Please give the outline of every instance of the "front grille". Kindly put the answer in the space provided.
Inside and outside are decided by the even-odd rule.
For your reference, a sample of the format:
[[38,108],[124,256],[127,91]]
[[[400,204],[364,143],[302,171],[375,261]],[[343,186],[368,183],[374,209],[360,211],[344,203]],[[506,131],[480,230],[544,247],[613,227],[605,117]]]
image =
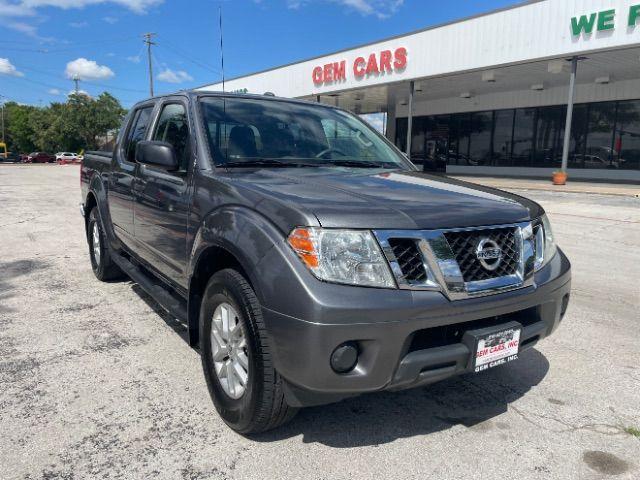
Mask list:
[[415,239],[403,238],[393,238],[389,240],[389,244],[397,260],[399,266],[405,279],[409,283],[424,283],[427,279],[427,273],[423,262],[422,255]]
[[[465,282],[470,282],[490,279],[515,274],[518,267],[518,249],[516,241],[516,228],[503,228],[480,230],[445,232],[444,234],[456,258]],[[479,242],[486,238],[495,242],[501,250],[502,257],[497,268],[491,271],[485,268],[477,258],[476,250]]]

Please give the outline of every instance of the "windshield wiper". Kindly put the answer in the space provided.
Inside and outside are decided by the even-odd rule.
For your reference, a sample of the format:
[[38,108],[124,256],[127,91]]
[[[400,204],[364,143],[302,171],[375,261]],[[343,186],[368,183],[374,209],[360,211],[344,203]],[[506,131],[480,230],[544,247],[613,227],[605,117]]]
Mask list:
[[273,159],[250,159],[248,160],[227,162],[216,165],[218,166],[228,168],[235,168],[239,167],[241,168],[264,167],[278,167],[282,168],[297,167],[316,167],[317,165],[291,161],[284,161]]
[[331,165],[344,167],[363,168],[389,168],[383,163],[379,163],[366,161],[350,160],[346,160],[336,159],[324,162],[320,164],[324,166]]

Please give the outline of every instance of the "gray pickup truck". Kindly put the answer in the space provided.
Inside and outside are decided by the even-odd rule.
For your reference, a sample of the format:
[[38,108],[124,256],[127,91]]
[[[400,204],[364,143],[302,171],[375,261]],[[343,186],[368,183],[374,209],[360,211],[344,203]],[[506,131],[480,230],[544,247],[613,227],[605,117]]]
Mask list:
[[150,294],[161,306],[186,324],[191,345],[200,349],[206,383],[218,413],[230,427],[244,434],[265,431],[290,419],[300,407],[325,404],[367,392],[413,388],[463,373],[476,373],[511,361],[557,328],[567,309],[570,291],[570,262],[556,246],[546,214],[538,204],[513,194],[421,172],[387,140],[353,114],[330,106],[271,97],[203,92],[182,92],[141,102],[132,108],[121,129],[113,153],[88,152],[81,167],[82,205],[92,268],[97,278],[104,281],[128,276]]

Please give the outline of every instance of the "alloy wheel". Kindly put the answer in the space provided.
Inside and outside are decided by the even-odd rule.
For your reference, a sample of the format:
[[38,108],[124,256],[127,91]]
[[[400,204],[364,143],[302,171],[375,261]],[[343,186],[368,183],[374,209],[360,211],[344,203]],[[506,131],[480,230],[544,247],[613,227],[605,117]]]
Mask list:
[[210,341],[215,372],[220,384],[227,395],[233,399],[240,399],[246,391],[249,375],[249,364],[246,339],[242,328],[240,316],[233,306],[223,301],[215,310],[213,314]]
[[98,268],[100,264],[101,254],[100,236],[99,227],[97,221],[93,223],[92,236],[92,243],[94,260]]

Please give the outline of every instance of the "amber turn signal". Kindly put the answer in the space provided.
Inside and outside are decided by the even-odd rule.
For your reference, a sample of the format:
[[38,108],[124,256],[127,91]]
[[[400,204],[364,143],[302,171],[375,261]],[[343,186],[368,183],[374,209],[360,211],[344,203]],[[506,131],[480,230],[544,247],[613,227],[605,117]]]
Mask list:
[[318,267],[318,258],[313,238],[313,234],[309,229],[300,227],[292,231],[288,238],[288,243],[308,267],[313,269]]

